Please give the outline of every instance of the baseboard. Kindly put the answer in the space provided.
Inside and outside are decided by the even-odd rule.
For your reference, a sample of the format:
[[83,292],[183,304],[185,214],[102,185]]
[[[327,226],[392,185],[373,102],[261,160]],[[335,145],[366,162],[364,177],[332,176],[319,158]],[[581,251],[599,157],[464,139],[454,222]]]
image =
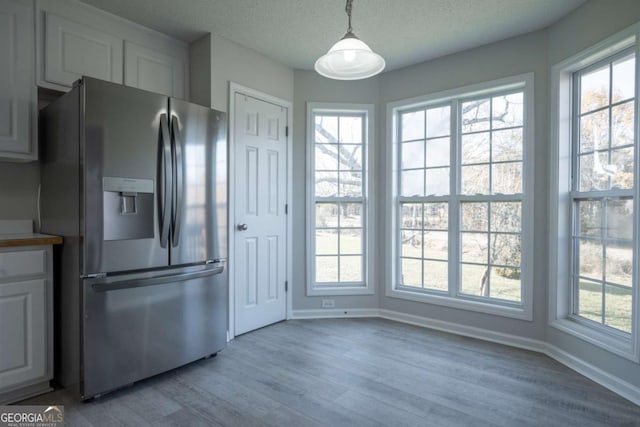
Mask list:
[[298,310],[293,310],[292,313],[291,319],[305,319],[328,318],[343,318],[366,317],[379,317],[379,309],[375,308],[371,309],[320,309]]
[[595,366],[584,361],[552,345],[540,340],[536,340],[459,324],[383,309],[316,309],[312,310],[293,310],[292,319],[348,318],[361,317],[377,317],[454,334],[538,352],[544,354],[637,405],[640,405],[640,388],[608,373]]
[[640,406],[640,388],[606,372],[597,367],[578,358],[557,347],[547,343],[544,353],[555,360],[617,394],[639,406]]

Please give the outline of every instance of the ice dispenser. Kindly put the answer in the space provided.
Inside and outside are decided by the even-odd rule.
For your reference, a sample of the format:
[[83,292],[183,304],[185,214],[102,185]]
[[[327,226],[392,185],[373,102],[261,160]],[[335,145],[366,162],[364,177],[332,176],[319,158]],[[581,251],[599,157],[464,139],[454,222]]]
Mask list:
[[154,180],[117,177],[103,177],[103,204],[104,240],[120,240],[154,238]]

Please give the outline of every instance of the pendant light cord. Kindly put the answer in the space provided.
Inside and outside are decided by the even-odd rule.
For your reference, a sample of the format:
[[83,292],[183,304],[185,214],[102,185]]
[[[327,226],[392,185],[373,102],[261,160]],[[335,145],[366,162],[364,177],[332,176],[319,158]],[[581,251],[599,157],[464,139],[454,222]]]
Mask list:
[[354,0],[347,0],[345,10],[348,16],[348,33],[352,33],[351,17],[352,7],[352,1]]

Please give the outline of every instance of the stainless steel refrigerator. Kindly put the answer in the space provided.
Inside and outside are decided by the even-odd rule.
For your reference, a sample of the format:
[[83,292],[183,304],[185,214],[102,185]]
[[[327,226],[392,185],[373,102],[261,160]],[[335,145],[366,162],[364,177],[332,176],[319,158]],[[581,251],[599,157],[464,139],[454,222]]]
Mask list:
[[55,378],[66,387],[78,385],[80,396],[86,399],[216,353],[226,346],[228,277],[225,267],[227,255],[227,153],[225,113],[145,91],[86,77],[77,82],[73,89],[42,110],[40,115],[41,155],[41,189],[39,204],[42,232],[64,236],[64,244],[56,255],[55,316]]

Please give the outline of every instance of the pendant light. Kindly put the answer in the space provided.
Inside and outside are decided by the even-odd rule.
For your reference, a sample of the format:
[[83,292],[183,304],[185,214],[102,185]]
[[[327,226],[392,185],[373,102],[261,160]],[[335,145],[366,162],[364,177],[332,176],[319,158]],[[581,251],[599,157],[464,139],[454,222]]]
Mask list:
[[347,32],[342,39],[335,43],[328,52],[317,60],[314,67],[317,73],[329,78],[341,80],[355,80],[367,78],[375,75],[381,72],[385,67],[385,62],[383,58],[371,50],[368,45],[355,36],[352,30],[351,22],[352,0],[347,0],[345,10],[348,16],[348,28]]

